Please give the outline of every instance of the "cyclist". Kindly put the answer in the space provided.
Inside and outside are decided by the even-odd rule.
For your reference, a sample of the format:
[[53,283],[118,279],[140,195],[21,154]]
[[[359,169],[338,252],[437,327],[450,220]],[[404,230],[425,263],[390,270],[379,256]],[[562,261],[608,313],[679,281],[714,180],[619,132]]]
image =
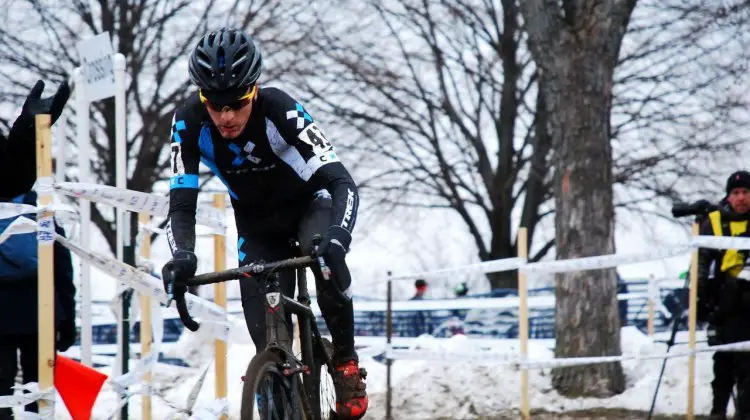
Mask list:
[[[170,204],[167,236],[173,257],[163,268],[165,287],[173,272],[175,282],[174,293],[186,293],[180,281],[194,276],[197,266],[195,248],[195,217],[199,181],[198,168],[200,160],[225,184],[231,197],[238,234],[238,257],[240,266],[258,260],[270,261],[289,258],[311,249],[312,237],[316,234],[323,236],[317,252],[323,256],[331,271],[331,281],[324,280],[320,268],[314,269],[318,304],[331,334],[334,347],[336,403],[338,419],[357,419],[363,416],[369,404],[364,383],[366,372],[358,367],[358,358],[354,346],[353,311],[350,288],[351,278],[345,260],[356,218],[359,198],[355,184],[326,137],[302,104],[280,89],[258,86],[262,63],[261,54],[251,37],[240,30],[225,28],[206,34],[196,45],[189,59],[189,76],[199,90],[178,108],[172,121]],[[256,282],[241,282],[242,303],[248,329],[257,350],[261,351],[266,345],[262,295]],[[281,274],[281,286],[285,295],[293,296],[295,285],[294,272]]]

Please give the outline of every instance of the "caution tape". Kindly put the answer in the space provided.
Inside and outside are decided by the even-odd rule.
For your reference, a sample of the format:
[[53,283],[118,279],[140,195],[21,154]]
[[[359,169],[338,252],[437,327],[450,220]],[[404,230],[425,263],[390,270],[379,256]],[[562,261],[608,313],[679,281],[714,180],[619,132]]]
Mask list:
[[28,214],[35,214],[46,210],[65,213],[76,213],[75,209],[69,205],[61,203],[53,203],[43,206],[35,206],[26,204],[8,203],[0,203],[0,219],[16,217]]
[[386,348],[384,353],[386,358],[394,360],[413,360],[436,361],[454,362],[461,361],[468,361],[484,363],[516,365],[519,363],[519,355],[515,354],[504,354],[487,351],[450,351],[422,349],[414,349],[406,350],[400,349]]
[[664,259],[682,255],[689,253],[691,250],[690,246],[683,245],[640,253],[626,254],[613,254],[572,259],[548,261],[527,264],[520,269],[529,273],[549,272],[554,273],[612,268],[622,265],[645,262]]
[[[55,189],[64,194],[106,204],[134,212],[145,212],[164,217],[168,217],[169,205],[169,197],[109,186],[94,184],[62,182],[55,184]],[[196,223],[216,228],[226,229],[226,220],[222,212],[213,207],[205,205],[198,205],[196,213]]]
[[576,366],[583,365],[619,362],[631,360],[641,361],[646,360],[662,360],[672,358],[683,358],[703,353],[750,351],[750,341],[688,350],[646,355],[640,353],[621,355],[590,357],[557,358],[540,360],[523,360],[520,354],[500,353],[489,351],[451,351],[424,349],[395,349],[386,345],[382,348],[386,358],[394,360],[416,360],[454,362],[458,361],[500,364],[509,366],[515,370],[527,370]]
[[34,214],[38,212],[37,207],[30,205],[25,204],[7,203],[0,203],[0,219],[5,219],[20,216],[26,214]]
[[156,363],[160,352],[158,346],[155,346],[155,348],[145,356],[141,358],[135,368],[124,374],[111,379],[110,382],[114,390],[119,394],[126,394],[129,387],[142,381],[144,374],[152,370],[152,368]]
[[750,238],[744,237],[709,236],[701,235],[692,238],[691,244],[695,247],[717,249],[731,249],[746,250],[750,249]]
[[215,420],[220,418],[223,414],[228,414],[229,410],[229,403],[226,398],[222,398],[213,401],[208,405],[197,410],[190,418],[190,420]]
[[[83,259],[109,274],[119,281],[131,287],[138,292],[151,297],[162,303],[166,303],[167,299],[162,282],[149,274],[121,262],[115,259],[104,256],[93,251],[83,249],[81,246],[58,235],[54,238]],[[188,309],[196,316],[210,320],[219,321],[226,320],[227,312],[221,307],[212,302],[191,294],[185,294]]]
[[54,420],[54,412],[48,412],[45,416],[33,412],[23,411],[20,416],[14,417],[14,419],[25,420]]
[[54,177],[38,177],[34,185],[34,189],[39,196],[50,195],[54,194],[55,190],[54,189]]
[[193,407],[194,407],[208,371],[213,361],[206,364],[202,370],[196,383],[192,388],[188,395],[186,403],[186,412],[192,412]]
[[459,272],[475,272],[484,274],[505,271],[513,270],[518,268],[521,261],[517,258],[502,259],[487,261],[481,263],[465,265],[461,266],[431,271],[390,277],[390,279],[395,281],[408,280],[412,280],[424,277],[434,278],[443,277],[449,277],[454,275]]
[[17,395],[0,396],[0,408],[9,408],[28,405],[40,400],[46,401],[50,403],[54,403],[54,388],[49,388],[40,392],[38,383],[34,382],[30,382],[22,385],[15,385],[11,387],[14,390],[19,390],[25,393]]
[[0,234],[0,245],[11,237],[11,236],[19,234],[27,234],[36,232],[37,226],[36,222],[30,219],[26,218],[18,218],[13,221],[4,231]]

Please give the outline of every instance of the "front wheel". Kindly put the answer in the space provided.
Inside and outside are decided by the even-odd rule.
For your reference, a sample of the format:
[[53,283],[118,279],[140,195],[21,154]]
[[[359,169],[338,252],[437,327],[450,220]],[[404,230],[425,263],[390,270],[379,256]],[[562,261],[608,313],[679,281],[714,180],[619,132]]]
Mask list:
[[[327,364],[333,355],[333,345],[327,338],[321,338],[319,344],[315,346],[314,355],[315,359],[309,376],[304,378],[306,391],[312,407],[313,414],[316,420],[336,420],[336,395],[332,377],[330,373],[333,371],[333,367]],[[325,351],[325,355],[320,351]]]
[[[291,379],[283,374],[283,359],[278,353],[271,351],[265,351],[254,356],[248,366],[244,379],[241,407],[241,420],[298,420],[302,418],[301,411],[299,407],[299,398],[293,396]],[[293,376],[297,381],[297,375]]]

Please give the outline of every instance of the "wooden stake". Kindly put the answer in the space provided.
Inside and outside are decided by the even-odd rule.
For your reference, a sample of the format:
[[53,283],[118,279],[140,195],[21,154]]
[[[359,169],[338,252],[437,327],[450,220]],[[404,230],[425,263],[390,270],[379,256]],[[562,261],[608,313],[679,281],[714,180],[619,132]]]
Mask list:
[[[228,394],[227,387],[227,342],[217,339],[215,342],[215,367],[216,399],[226,398]],[[214,270],[221,271],[226,269],[226,235],[217,233],[214,237]],[[214,285],[214,302],[221,307],[226,309],[227,305],[226,290],[226,283],[221,282]],[[215,194],[213,202],[215,207],[223,214],[225,213],[225,194]],[[222,415],[221,420],[226,420],[228,416]]]
[[[46,210],[39,213],[37,221],[39,225],[38,238],[38,379],[40,390],[45,390],[54,386],[55,344],[54,287],[54,213],[50,210]],[[52,170],[51,119],[50,114],[35,115],[36,155],[36,171],[38,180],[47,180],[51,182]],[[43,400],[39,400],[39,414],[46,418],[50,414],[54,418],[54,404]],[[40,206],[50,205],[53,201],[52,191],[38,191]]]
[[[151,352],[153,340],[151,327],[152,323],[151,304],[151,300],[149,296],[145,294],[140,294],[139,300],[141,312],[140,317],[140,331],[141,353],[142,358]],[[151,233],[144,230],[140,246],[140,256],[147,260],[151,259]],[[142,398],[141,412],[143,420],[150,420],[152,417],[152,403],[150,393],[143,393]],[[139,213],[139,225],[143,227],[148,225],[150,221],[150,215],[147,213]],[[152,372],[148,371],[143,376],[144,387],[151,390],[152,376]]]

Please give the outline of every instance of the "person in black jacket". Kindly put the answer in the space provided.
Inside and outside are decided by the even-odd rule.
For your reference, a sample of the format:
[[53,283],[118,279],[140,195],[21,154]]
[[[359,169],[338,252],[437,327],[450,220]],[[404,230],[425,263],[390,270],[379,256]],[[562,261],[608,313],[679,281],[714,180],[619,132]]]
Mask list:
[[[750,331],[747,327],[747,322],[750,317],[750,268],[747,261],[748,251],[735,249],[718,250],[700,248],[698,259],[698,284],[699,318],[707,320],[715,329],[715,336],[709,336],[709,345],[726,344],[750,340]],[[737,403],[735,419],[750,420],[750,354],[742,352],[718,352],[714,354],[714,378],[712,382],[713,404],[709,419],[714,420],[726,420],[726,410],[733,387],[737,385]],[[716,236],[750,236],[750,173],[746,171],[739,171],[732,174],[727,181],[725,198],[719,203],[718,210],[711,211],[700,225],[700,234]]]
[[[20,352],[20,364],[24,383],[38,382],[38,281],[36,275],[12,280],[4,279],[0,284],[0,395],[11,395],[18,371],[18,352]],[[70,251],[55,241],[54,248],[54,266],[56,350],[65,351],[75,343],[77,333],[75,321],[75,295],[76,291],[73,281],[73,271]],[[36,205],[36,193],[31,192],[23,196],[23,204]],[[0,420],[13,420],[12,411],[8,408],[0,408]],[[4,270],[12,271],[5,264],[14,264],[11,259],[0,259],[0,272]],[[26,407],[27,411],[37,412],[37,404],[31,404]],[[65,236],[64,230],[56,224],[56,233]],[[19,235],[11,237],[8,241],[13,241]],[[32,246],[29,252],[38,252]],[[23,235],[35,235],[32,233]]]
[[31,190],[36,180],[36,153],[35,116],[39,114],[50,114],[52,125],[58,120],[69,97],[70,91],[68,84],[64,82],[53,96],[41,98],[45,83],[39,79],[31,90],[23,105],[21,113],[15,121],[7,137],[0,132],[0,179],[4,180],[0,184],[0,200],[8,201]]

